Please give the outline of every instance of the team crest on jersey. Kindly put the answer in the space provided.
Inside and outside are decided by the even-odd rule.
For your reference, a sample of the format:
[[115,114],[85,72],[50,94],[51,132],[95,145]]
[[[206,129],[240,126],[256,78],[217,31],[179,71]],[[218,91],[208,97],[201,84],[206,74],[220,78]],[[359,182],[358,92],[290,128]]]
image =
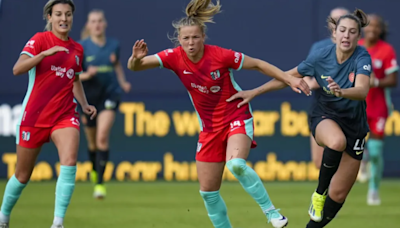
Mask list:
[[219,70],[217,70],[215,71],[210,73],[212,79],[215,80],[219,79],[220,78],[220,74]]
[[350,81],[353,83],[354,81],[355,73],[354,72],[350,72],[349,76],[348,76]]
[[76,54],[75,56],[76,62],[79,67],[79,58]]

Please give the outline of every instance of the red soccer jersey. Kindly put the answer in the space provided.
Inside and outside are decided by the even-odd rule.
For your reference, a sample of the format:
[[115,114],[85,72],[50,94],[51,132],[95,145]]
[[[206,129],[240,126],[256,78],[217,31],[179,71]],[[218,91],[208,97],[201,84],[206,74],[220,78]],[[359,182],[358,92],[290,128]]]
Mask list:
[[238,103],[242,100],[236,100],[229,103],[225,101],[241,89],[234,79],[233,74],[233,70],[241,70],[244,59],[244,54],[212,45],[205,45],[204,50],[204,55],[198,63],[191,62],[182,48],[178,47],[173,49],[169,49],[159,52],[156,56],[160,62],[160,66],[174,71],[188,91],[195,109],[198,115],[201,129],[204,132],[215,132],[227,127],[232,121],[239,120],[244,120],[252,118],[251,107],[247,105],[237,108]]
[[[384,41],[380,40],[374,46],[367,49],[371,57],[373,71],[377,79],[383,79],[388,75],[398,70],[398,68],[395,51],[391,45]],[[380,117],[387,118],[389,114],[389,109],[392,107],[389,88],[370,88],[368,95],[366,99],[367,105],[367,116],[370,118],[378,118]],[[364,39],[359,40],[359,45],[364,45]]]
[[39,32],[34,35],[26,44],[21,53],[32,57],[55,46],[62,46],[68,49],[69,53],[63,52],[59,52],[52,56],[45,57],[38,65],[29,71],[29,82],[27,92],[23,102],[22,112],[19,125],[23,126],[40,127],[44,128],[53,126],[67,116],[74,115],[77,104],[74,99],[73,90],[73,83],[76,75],[82,72],[83,49],[81,45],[70,38],[67,42],[58,38],[51,32]]

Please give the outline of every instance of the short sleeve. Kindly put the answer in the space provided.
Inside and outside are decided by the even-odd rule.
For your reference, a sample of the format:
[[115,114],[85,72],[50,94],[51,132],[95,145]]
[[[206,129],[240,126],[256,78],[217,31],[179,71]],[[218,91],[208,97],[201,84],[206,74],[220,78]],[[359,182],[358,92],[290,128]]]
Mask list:
[[388,46],[387,51],[387,53],[384,60],[383,61],[383,68],[386,76],[387,75],[388,75],[399,70],[399,67],[397,63],[396,54],[392,46]]
[[314,50],[314,51],[309,54],[305,60],[298,65],[297,70],[298,68],[298,73],[303,76],[310,76],[315,77],[315,65],[318,58],[317,51]]
[[221,51],[222,61],[227,67],[238,71],[242,69],[243,64],[244,60],[244,54],[242,53],[231,50],[230,49],[220,48]]
[[173,70],[175,63],[176,65],[178,53],[179,50],[176,48],[174,49],[167,49],[156,54],[155,55],[159,62],[160,66],[160,68],[164,68],[168,69]]
[[365,49],[358,58],[357,60],[356,67],[356,75],[361,74],[365,75],[370,76],[372,69],[372,63],[371,58],[367,51]]
[[27,56],[33,57],[39,54],[43,51],[42,48],[43,41],[43,37],[42,33],[36,33],[25,45],[21,53],[21,55],[24,54],[29,55]]

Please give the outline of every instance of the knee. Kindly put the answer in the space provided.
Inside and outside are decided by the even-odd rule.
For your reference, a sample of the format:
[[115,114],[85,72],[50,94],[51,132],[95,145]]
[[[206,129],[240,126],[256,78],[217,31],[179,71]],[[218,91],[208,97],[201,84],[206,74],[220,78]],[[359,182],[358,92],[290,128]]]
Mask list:
[[88,142],[88,147],[89,151],[96,151],[97,149],[96,144],[92,142]]
[[347,142],[346,138],[344,136],[341,136],[337,137],[333,137],[328,143],[324,144],[331,149],[334,150],[342,152],[346,150],[346,146]]
[[227,167],[230,171],[230,172],[236,176],[240,176],[244,175],[245,172],[247,168],[247,165],[245,160],[240,158],[236,158],[229,160],[227,163]]
[[61,159],[60,160],[60,164],[64,166],[76,166],[77,161],[77,157],[71,154],[67,156],[65,156]]
[[101,133],[97,135],[96,141],[96,145],[97,149],[103,150],[107,150],[109,145],[108,145],[109,143],[107,142],[109,142],[107,134],[106,134]]
[[344,202],[348,194],[348,191],[346,189],[342,188],[338,187],[340,188],[335,188],[329,189],[329,197],[336,202],[342,203],[343,202]]

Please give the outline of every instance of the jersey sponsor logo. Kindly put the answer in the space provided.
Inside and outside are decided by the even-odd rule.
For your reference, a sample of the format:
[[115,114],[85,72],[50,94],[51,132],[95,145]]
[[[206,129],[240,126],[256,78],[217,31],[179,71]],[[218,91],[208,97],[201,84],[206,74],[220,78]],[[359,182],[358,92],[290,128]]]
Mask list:
[[67,72],[67,76],[70,80],[71,79],[74,77],[74,70],[73,69],[69,69]]
[[166,49],[168,50],[164,50],[164,53],[167,57],[169,53],[173,53],[174,52],[173,49]]
[[352,82],[354,82],[355,74],[354,72],[350,72],[348,77],[350,82],[354,83]]
[[220,71],[218,70],[215,71],[210,73],[212,79],[215,80],[219,79],[220,77]]
[[326,79],[330,77],[331,76],[327,76],[321,75],[321,79]]
[[79,58],[76,54],[75,57],[75,58],[77,66],[79,66]]
[[221,87],[219,86],[212,86],[210,89],[211,92],[216,93],[220,91],[221,89]]
[[199,91],[203,93],[208,94],[209,92],[208,88],[205,86],[198,85],[194,83],[191,83],[191,87],[199,90]]
[[375,59],[373,62],[374,68],[379,69],[381,68],[383,64],[381,60],[379,59]]
[[368,65],[364,65],[363,68],[363,69],[368,71],[371,72],[372,68],[370,64],[366,64]]
[[185,74],[194,74],[192,72],[185,70],[182,72]]
[[23,141],[29,141],[30,139],[30,132],[24,131],[23,130],[21,137]]
[[26,43],[25,47],[30,48],[32,48],[33,50],[34,46],[35,40],[30,40]]
[[235,52],[234,56],[235,56],[234,62],[237,63],[239,62],[241,55],[239,52]]
[[57,76],[63,78],[66,72],[67,72],[66,68],[61,67],[57,67],[53,65],[51,67],[51,71],[54,71],[56,75]]

